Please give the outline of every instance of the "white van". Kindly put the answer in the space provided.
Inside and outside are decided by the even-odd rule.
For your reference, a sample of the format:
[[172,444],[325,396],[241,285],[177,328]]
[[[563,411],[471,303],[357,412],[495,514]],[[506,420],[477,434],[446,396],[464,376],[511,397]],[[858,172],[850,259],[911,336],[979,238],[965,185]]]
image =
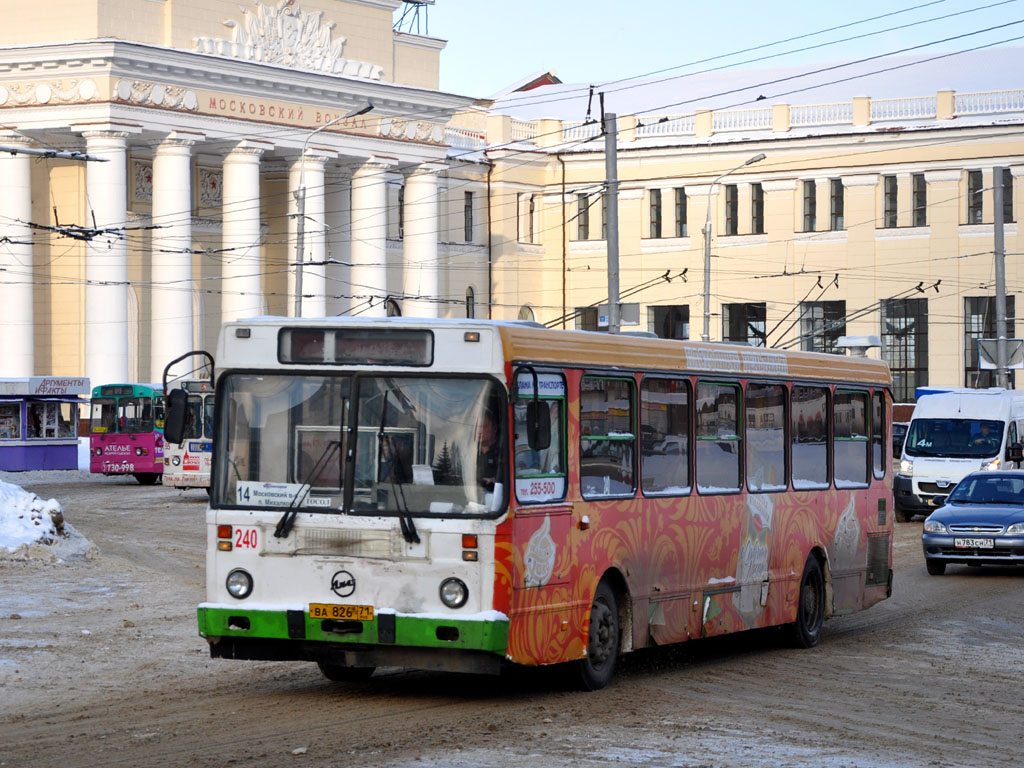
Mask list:
[[947,495],[962,478],[972,471],[1014,468],[1021,464],[1020,435],[1024,434],[1024,393],[998,388],[983,389],[959,389],[922,396],[916,405],[903,447],[899,469],[893,484],[895,517],[904,523],[917,514],[927,514],[943,504]]

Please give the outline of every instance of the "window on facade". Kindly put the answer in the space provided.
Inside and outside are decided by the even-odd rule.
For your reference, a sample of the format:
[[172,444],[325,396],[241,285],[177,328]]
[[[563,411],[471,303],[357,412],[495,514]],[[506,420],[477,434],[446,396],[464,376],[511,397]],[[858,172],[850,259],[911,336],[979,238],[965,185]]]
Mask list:
[[0,440],[19,440],[22,438],[21,429],[21,406],[20,402],[7,403],[0,402]]
[[629,496],[635,492],[634,453],[635,440],[633,407],[635,382],[630,379],[619,379],[591,376],[584,376],[581,382],[580,405],[580,481],[582,494],[586,497]]
[[982,223],[983,217],[983,175],[981,170],[973,170],[968,172],[968,197],[967,224],[978,224]]
[[883,205],[883,228],[894,228],[898,226],[898,181],[896,176],[887,174],[884,178]]
[[575,319],[575,330],[598,331],[598,309],[595,307],[576,307],[574,311]]
[[543,449],[530,449],[527,431],[527,409],[534,396],[532,374],[520,373],[517,377],[517,391],[519,395],[513,413],[515,487],[517,499],[525,503],[539,503],[559,500],[565,498],[567,483],[567,473],[565,455],[565,442],[566,386],[564,377],[559,374],[538,373],[538,382],[541,386],[540,403],[542,408],[547,408],[550,419],[550,445]]
[[640,407],[641,466],[642,490],[646,495],[676,495],[686,493],[690,491],[689,466],[689,383],[684,379],[665,379],[646,377],[641,384]]
[[804,180],[803,185],[803,232],[812,232],[816,230],[816,184],[814,180]]
[[914,227],[922,227],[927,225],[927,187],[925,175],[922,173],[912,175],[912,222]]
[[[981,388],[997,386],[997,371],[993,369],[979,369],[978,339],[996,339],[996,326],[995,297],[966,297],[964,301],[964,336],[965,386]],[[1009,293],[1006,297],[1006,327],[1008,339],[1015,336],[1015,296]],[[1014,370],[1009,370],[1009,387],[1014,389]]]
[[757,347],[766,347],[766,303],[760,303],[746,303],[724,304],[722,308],[722,339],[727,342],[746,344]]
[[473,207],[474,193],[467,190],[464,194],[464,220],[463,224],[464,232],[464,238],[465,242],[472,242],[474,238],[473,235],[474,224],[473,219]]
[[883,299],[880,303],[882,358],[890,367],[893,384],[893,398],[895,402],[916,402],[915,388],[928,385],[928,311],[927,298],[903,298],[898,299]]
[[834,436],[833,445],[834,479],[837,488],[863,487],[867,485],[869,468],[868,459],[869,438],[868,433],[868,394],[860,392],[847,392],[836,390],[833,403],[833,428]]
[[829,302],[801,302],[800,309],[801,348],[805,351],[836,353],[842,354],[844,351],[836,347],[839,337],[846,334],[846,317],[845,301],[831,301]]
[[738,185],[730,184],[725,186],[725,235],[734,235],[738,234]]
[[885,402],[884,393],[879,391],[872,396],[872,408],[871,425],[873,468],[875,478],[883,478],[885,474],[886,455],[885,444],[885,426],[887,422],[885,415]]
[[699,382],[697,386],[696,403],[696,469],[697,487],[701,493],[737,492],[740,488],[740,457],[741,443],[739,429],[740,399],[738,385],[707,382]]
[[675,237],[687,237],[687,198],[685,188],[674,188],[675,208]]
[[830,179],[830,229],[834,231],[842,230],[845,228],[844,221],[844,186],[841,179]]
[[650,189],[649,194],[650,220],[650,231],[649,236],[652,238],[661,238],[662,234],[662,197],[660,189]]
[[746,425],[746,471],[747,486],[750,491],[778,491],[787,489],[785,431],[786,427],[785,386],[773,384],[749,383],[747,387],[744,403],[744,410]]
[[577,194],[577,240],[589,240],[589,198],[586,193]]
[[466,289],[465,303],[466,301],[466,318],[475,318],[475,294],[474,290],[471,286]]
[[1013,205],[1013,179],[1011,170],[1005,167],[1002,171],[1003,214],[1003,219],[1004,223],[1009,223],[1014,222]]
[[765,234],[764,211],[764,193],[762,183],[753,183],[751,186],[751,234]]
[[797,490],[828,488],[828,389],[821,387],[794,385],[791,394],[791,452],[793,488]]
[[678,339],[689,339],[689,305],[666,305],[664,306],[648,306],[648,331],[654,333],[661,338]]

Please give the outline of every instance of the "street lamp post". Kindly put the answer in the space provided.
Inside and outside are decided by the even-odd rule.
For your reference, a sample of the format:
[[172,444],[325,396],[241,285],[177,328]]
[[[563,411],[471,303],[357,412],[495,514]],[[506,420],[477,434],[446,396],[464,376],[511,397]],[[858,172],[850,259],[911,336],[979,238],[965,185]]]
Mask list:
[[702,341],[710,341],[710,279],[711,257],[711,198],[715,186],[720,180],[743,167],[759,162],[767,156],[763,153],[759,153],[733,168],[719,175],[711,184],[708,191],[708,199],[706,220],[704,228],[704,277],[703,300],[704,308]]
[[370,103],[364,107],[339,116],[318,127],[309,133],[303,143],[301,151],[298,185],[294,193],[296,204],[296,259],[294,317],[302,317],[303,275],[305,224],[305,209],[306,191],[304,177],[305,156],[308,145],[313,136],[329,127],[347,119],[367,113],[375,107]]

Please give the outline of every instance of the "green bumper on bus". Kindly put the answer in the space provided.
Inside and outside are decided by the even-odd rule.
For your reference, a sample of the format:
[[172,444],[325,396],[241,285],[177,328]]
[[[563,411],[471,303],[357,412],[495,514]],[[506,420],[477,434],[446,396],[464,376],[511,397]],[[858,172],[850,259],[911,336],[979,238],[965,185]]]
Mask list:
[[377,613],[372,620],[339,622],[313,618],[305,611],[248,610],[239,608],[199,607],[198,612],[199,635],[205,638],[247,638],[263,640],[306,641],[367,646],[429,648],[484,651],[504,656],[508,645],[508,620],[465,620]]

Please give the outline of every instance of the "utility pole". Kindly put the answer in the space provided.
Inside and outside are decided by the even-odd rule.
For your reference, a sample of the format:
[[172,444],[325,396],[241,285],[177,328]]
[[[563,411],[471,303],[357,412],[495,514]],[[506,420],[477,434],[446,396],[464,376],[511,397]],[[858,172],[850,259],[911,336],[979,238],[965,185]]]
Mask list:
[[606,171],[605,193],[607,197],[606,215],[607,259],[609,310],[609,318],[608,333],[619,334],[621,323],[619,296],[619,242],[618,209],[617,146],[617,117],[615,113],[603,113],[603,131],[605,139]]
[[996,296],[995,304],[997,349],[997,386],[1007,388],[1009,384],[1007,353],[1007,335],[1006,302],[1003,195],[1003,179],[1004,169],[996,166],[993,170],[993,195],[994,249]]

